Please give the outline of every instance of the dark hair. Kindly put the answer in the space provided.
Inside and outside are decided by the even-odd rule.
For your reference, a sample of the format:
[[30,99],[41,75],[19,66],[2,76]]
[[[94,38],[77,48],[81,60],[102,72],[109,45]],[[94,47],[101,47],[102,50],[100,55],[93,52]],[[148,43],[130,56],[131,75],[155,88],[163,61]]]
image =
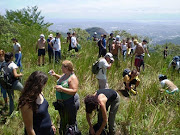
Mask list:
[[92,113],[93,110],[97,109],[99,104],[98,101],[98,96],[96,95],[90,95],[86,96],[84,100],[86,112],[88,113]]
[[163,80],[167,79],[167,76],[165,75],[161,75],[163,76],[159,77],[159,80]]
[[148,43],[147,40],[144,39],[143,42]]
[[47,75],[44,73],[40,71],[36,71],[32,73],[29,77],[26,82],[23,90],[19,99],[18,108],[20,108],[24,106],[26,104],[28,104],[29,108],[32,108],[33,111],[36,111],[38,106],[37,107],[36,100],[38,96],[42,91],[42,89],[46,83],[48,79]]
[[6,53],[5,54],[5,62],[9,62],[13,56],[13,53],[12,52],[8,52]]
[[110,36],[114,35],[112,34],[114,33],[110,33]]
[[72,34],[69,32],[67,32],[67,34]]
[[135,69],[134,68],[131,72],[131,74],[137,74],[137,70]]

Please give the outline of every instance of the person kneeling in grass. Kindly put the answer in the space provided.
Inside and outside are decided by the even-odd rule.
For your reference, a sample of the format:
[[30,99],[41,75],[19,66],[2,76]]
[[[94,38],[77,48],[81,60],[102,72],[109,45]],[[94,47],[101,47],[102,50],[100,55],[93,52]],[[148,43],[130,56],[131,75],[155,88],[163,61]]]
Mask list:
[[160,73],[159,78],[159,80],[163,89],[165,89],[168,94],[174,94],[175,92],[179,92],[179,90],[177,86],[171,81],[169,79],[168,80],[166,75],[161,75]]
[[[124,78],[125,90],[130,91],[134,94],[136,95],[137,94],[136,87],[138,87],[140,82],[140,80],[138,76],[139,75],[139,71],[138,73],[136,69],[133,69],[131,72],[124,76]],[[132,85],[136,85],[135,86],[133,90]]]
[[[111,89],[99,89],[94,95],[90,95],[86,96],[84,101],[86,110],[86,116],[90,129],[90,134],[93,135],[100,135],[103,131],[108,121],[109,129],[109,134],[111,135],[115,135],[115,116],[117,112],[119,105],[120,101],[120,97],[118,93],[115,91]],[[99,111],[98,116],[98,122],[99,128],[96,132],[94,129],[91,122],[90,114],[91,114],[93,110],[97,110]],[[107,111],[110,106],[109,117],[107,115]]]

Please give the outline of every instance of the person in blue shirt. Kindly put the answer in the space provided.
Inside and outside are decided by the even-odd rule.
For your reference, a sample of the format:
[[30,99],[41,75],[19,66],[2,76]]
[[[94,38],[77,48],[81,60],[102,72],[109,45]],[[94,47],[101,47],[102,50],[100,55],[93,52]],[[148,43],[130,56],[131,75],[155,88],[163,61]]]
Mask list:
[[103,57],[105,56],[107,52],[106,47],[106,35],[103,35],[102,43],[102,47],[101,54]]

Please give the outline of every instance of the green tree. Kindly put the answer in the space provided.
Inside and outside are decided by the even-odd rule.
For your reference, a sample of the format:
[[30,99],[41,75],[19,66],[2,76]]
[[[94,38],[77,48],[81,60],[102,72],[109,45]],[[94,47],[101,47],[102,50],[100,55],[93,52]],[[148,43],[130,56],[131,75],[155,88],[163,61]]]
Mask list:
[[14,10],[6,10],[6,12],[5,16],[10,22],[15,23],[21,24],[29,26],[38,25],[40,27],[49,27],[49,26],[53,24],[51,23],[45,23],[44,20],[44,16],[41,16],[41,11],[38,11],[38,7],[36,6],[32,7],[29,7],[18,10],[12,11]]
[[80,28],[73,28],[68,30],[72,33],[75,32],[76,34],[76,38],[77,36],[78,41],[86,41],[90,36],[90,35],[87,31]]
[[12,24],[7,19],[0,15],[0,44],[1,42],[0,47],[0,49],[2,49],[6,51],[11,51],[10,47],[9,43],[10,45],[11,38],[17,35],[18,33],[18,31],[16,27]]

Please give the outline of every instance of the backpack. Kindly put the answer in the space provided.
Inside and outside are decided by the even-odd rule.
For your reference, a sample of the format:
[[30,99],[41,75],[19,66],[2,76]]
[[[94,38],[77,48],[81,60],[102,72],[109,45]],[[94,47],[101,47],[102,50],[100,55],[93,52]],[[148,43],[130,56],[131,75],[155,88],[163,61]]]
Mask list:
[[124,69],[123,74],[123,78],[125,75],[129,75],[130,71],[131,73],[130,69]]
[[98,74],[99,70],[103,68],[99,68],[99,60],[97,61],[94,63],[93,62],[92,69],[92,73],[94,74]]
[[76,123],[75,125],[69,125],[66,131],[65,135],[81,135],[81,133],[77,127]]
[[180,62],[180,56],[175,56],[174,55],[173,60],[176,64],[179,60]]
[[102,40],[100,38],[99,41],[97,43],[99,47],[103,47],[102,46],[101,43],[102,45]]
[[11,63],[2,63],[1,67],[0,68],[0,83],[3,88],[7,90],[7,89],[11,89],[13,84],[13,83],[16,79],[13,74],[10,68],[8,68],[8,65]]

